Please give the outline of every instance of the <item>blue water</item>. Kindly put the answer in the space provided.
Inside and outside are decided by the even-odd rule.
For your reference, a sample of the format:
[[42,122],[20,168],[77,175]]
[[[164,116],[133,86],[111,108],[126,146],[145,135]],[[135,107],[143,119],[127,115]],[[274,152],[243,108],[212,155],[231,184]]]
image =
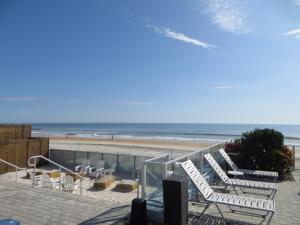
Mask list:
[[252,130],[256,128],[272,128],[282,132],[285,136],[286,143],[300,143],[300,125],[282,125],[260,124],[209,124],[201,123],[203,124],[180,123],[45,123],[43,124],[33,124],[33,135],[37,136],[42,135],[47,135],[51,136],[60,135],[75,135],[85,137],[97,137],[99,138],[113,135],[120,138],[133,138],[168,139],[191,140],[197,141],[206,140],[212,140],[221,141],[233,139],[239,137],[244,132]]

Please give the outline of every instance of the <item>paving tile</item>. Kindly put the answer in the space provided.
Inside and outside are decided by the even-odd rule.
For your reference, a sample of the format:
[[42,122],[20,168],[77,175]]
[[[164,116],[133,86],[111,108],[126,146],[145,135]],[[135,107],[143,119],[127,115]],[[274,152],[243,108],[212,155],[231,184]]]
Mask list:
[[[59,224],[68,225],[73,225],[85,222],[95,218],[99,221],[103,221],[99,215],[105,214],[107,210],[118,206],[106,205],[98,200],[86,197],[75,196],[69,193],[57,192],[41,189],[34,189],[29,186],[25,186],[15,182],[6,182],[0,180],[0,219],[13,218],[20,220],[23,225],[55,225]],[[110,219],[105,217],[106,224],[112,224],[116,222],[115,218]],[[124,215],[124,209],[119,214],[119,218],[122,219]],[[129,213],[130,207],[127,207],[125,215]],[[94,220],[94,225],[103,223]]]

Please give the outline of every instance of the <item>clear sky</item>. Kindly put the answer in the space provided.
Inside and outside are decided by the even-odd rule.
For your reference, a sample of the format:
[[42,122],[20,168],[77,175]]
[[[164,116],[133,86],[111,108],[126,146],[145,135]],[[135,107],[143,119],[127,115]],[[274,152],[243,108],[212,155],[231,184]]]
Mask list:
[[153,0],[149,1],[141,0],[80,0],[28,0],[24,1],[0,0],[0,122],[214,122],[237,123],[300,123],[300,0]]

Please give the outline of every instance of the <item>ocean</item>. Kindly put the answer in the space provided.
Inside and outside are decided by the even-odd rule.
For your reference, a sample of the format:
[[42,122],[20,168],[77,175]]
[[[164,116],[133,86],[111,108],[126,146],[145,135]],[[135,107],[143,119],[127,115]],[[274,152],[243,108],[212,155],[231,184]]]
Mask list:
[[32,130],[33,136],[53,136],[72,135],[81,137],[110,138],[113,134],[114,138],[118,138],[153,139],[183,140],[198,141],[228,141],[240,137],[242,133],[257,128],[273,128],[283,133],[285,137],[285,144],[300,144],[300,125],[249,124],[230,124],[188,123],[36,123],[32,124],[33,132]]

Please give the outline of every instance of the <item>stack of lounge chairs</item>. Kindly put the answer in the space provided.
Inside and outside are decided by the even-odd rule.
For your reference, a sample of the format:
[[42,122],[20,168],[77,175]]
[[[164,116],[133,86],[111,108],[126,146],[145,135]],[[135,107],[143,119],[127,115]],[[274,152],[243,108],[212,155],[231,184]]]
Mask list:
[[241,172],[245,175],[252,176],[259,178],[263,177],[268,178],[270,178],[276,181],[278,177],[278,173],[276,172],[270,171],[252,170],[243,169],[239,169],[236,165],[231,159],[228,154],[223,150],[225,149],[220,149],[219,152],[225,160],[229,166],[230,166],[232,170]]
[[[200,216],[202,216],[211,204],[215,205],[222,218],[225,220],[224,216],[219,205],[226,205],[233,212],[240,212],[255,216],[263,217],[262,224],[268,216],[267,224],[269,224],[275,212],[275,203],[273,200],[277,190],[275,183],[240,179],[230,179],[218,164],[211,154],[207,154],[203,156],[218,176],[226,188],[232,187],[235,193],[235,195],[216,192],[212,189],[191,160],[181,163],[182,168],[203,197],[205,207]],[[237,166],[233,162],[223,149],[220,149],[220,154],[224,157],[226,161],[234,171],[239,171],[248,175],[252,175],[259,177],[266,177],[277,178],[279,173],[266,171],[261,171],[239,170]],[[243,190],[250,188],[259,190],[268,191],[268,193],[263,193],[268,196],[268,199],[257,198],[241,195],[237,192],[236,188],[241,189],[243,194],[247,193]],[[262,193],[254,193],[258,195]]]

